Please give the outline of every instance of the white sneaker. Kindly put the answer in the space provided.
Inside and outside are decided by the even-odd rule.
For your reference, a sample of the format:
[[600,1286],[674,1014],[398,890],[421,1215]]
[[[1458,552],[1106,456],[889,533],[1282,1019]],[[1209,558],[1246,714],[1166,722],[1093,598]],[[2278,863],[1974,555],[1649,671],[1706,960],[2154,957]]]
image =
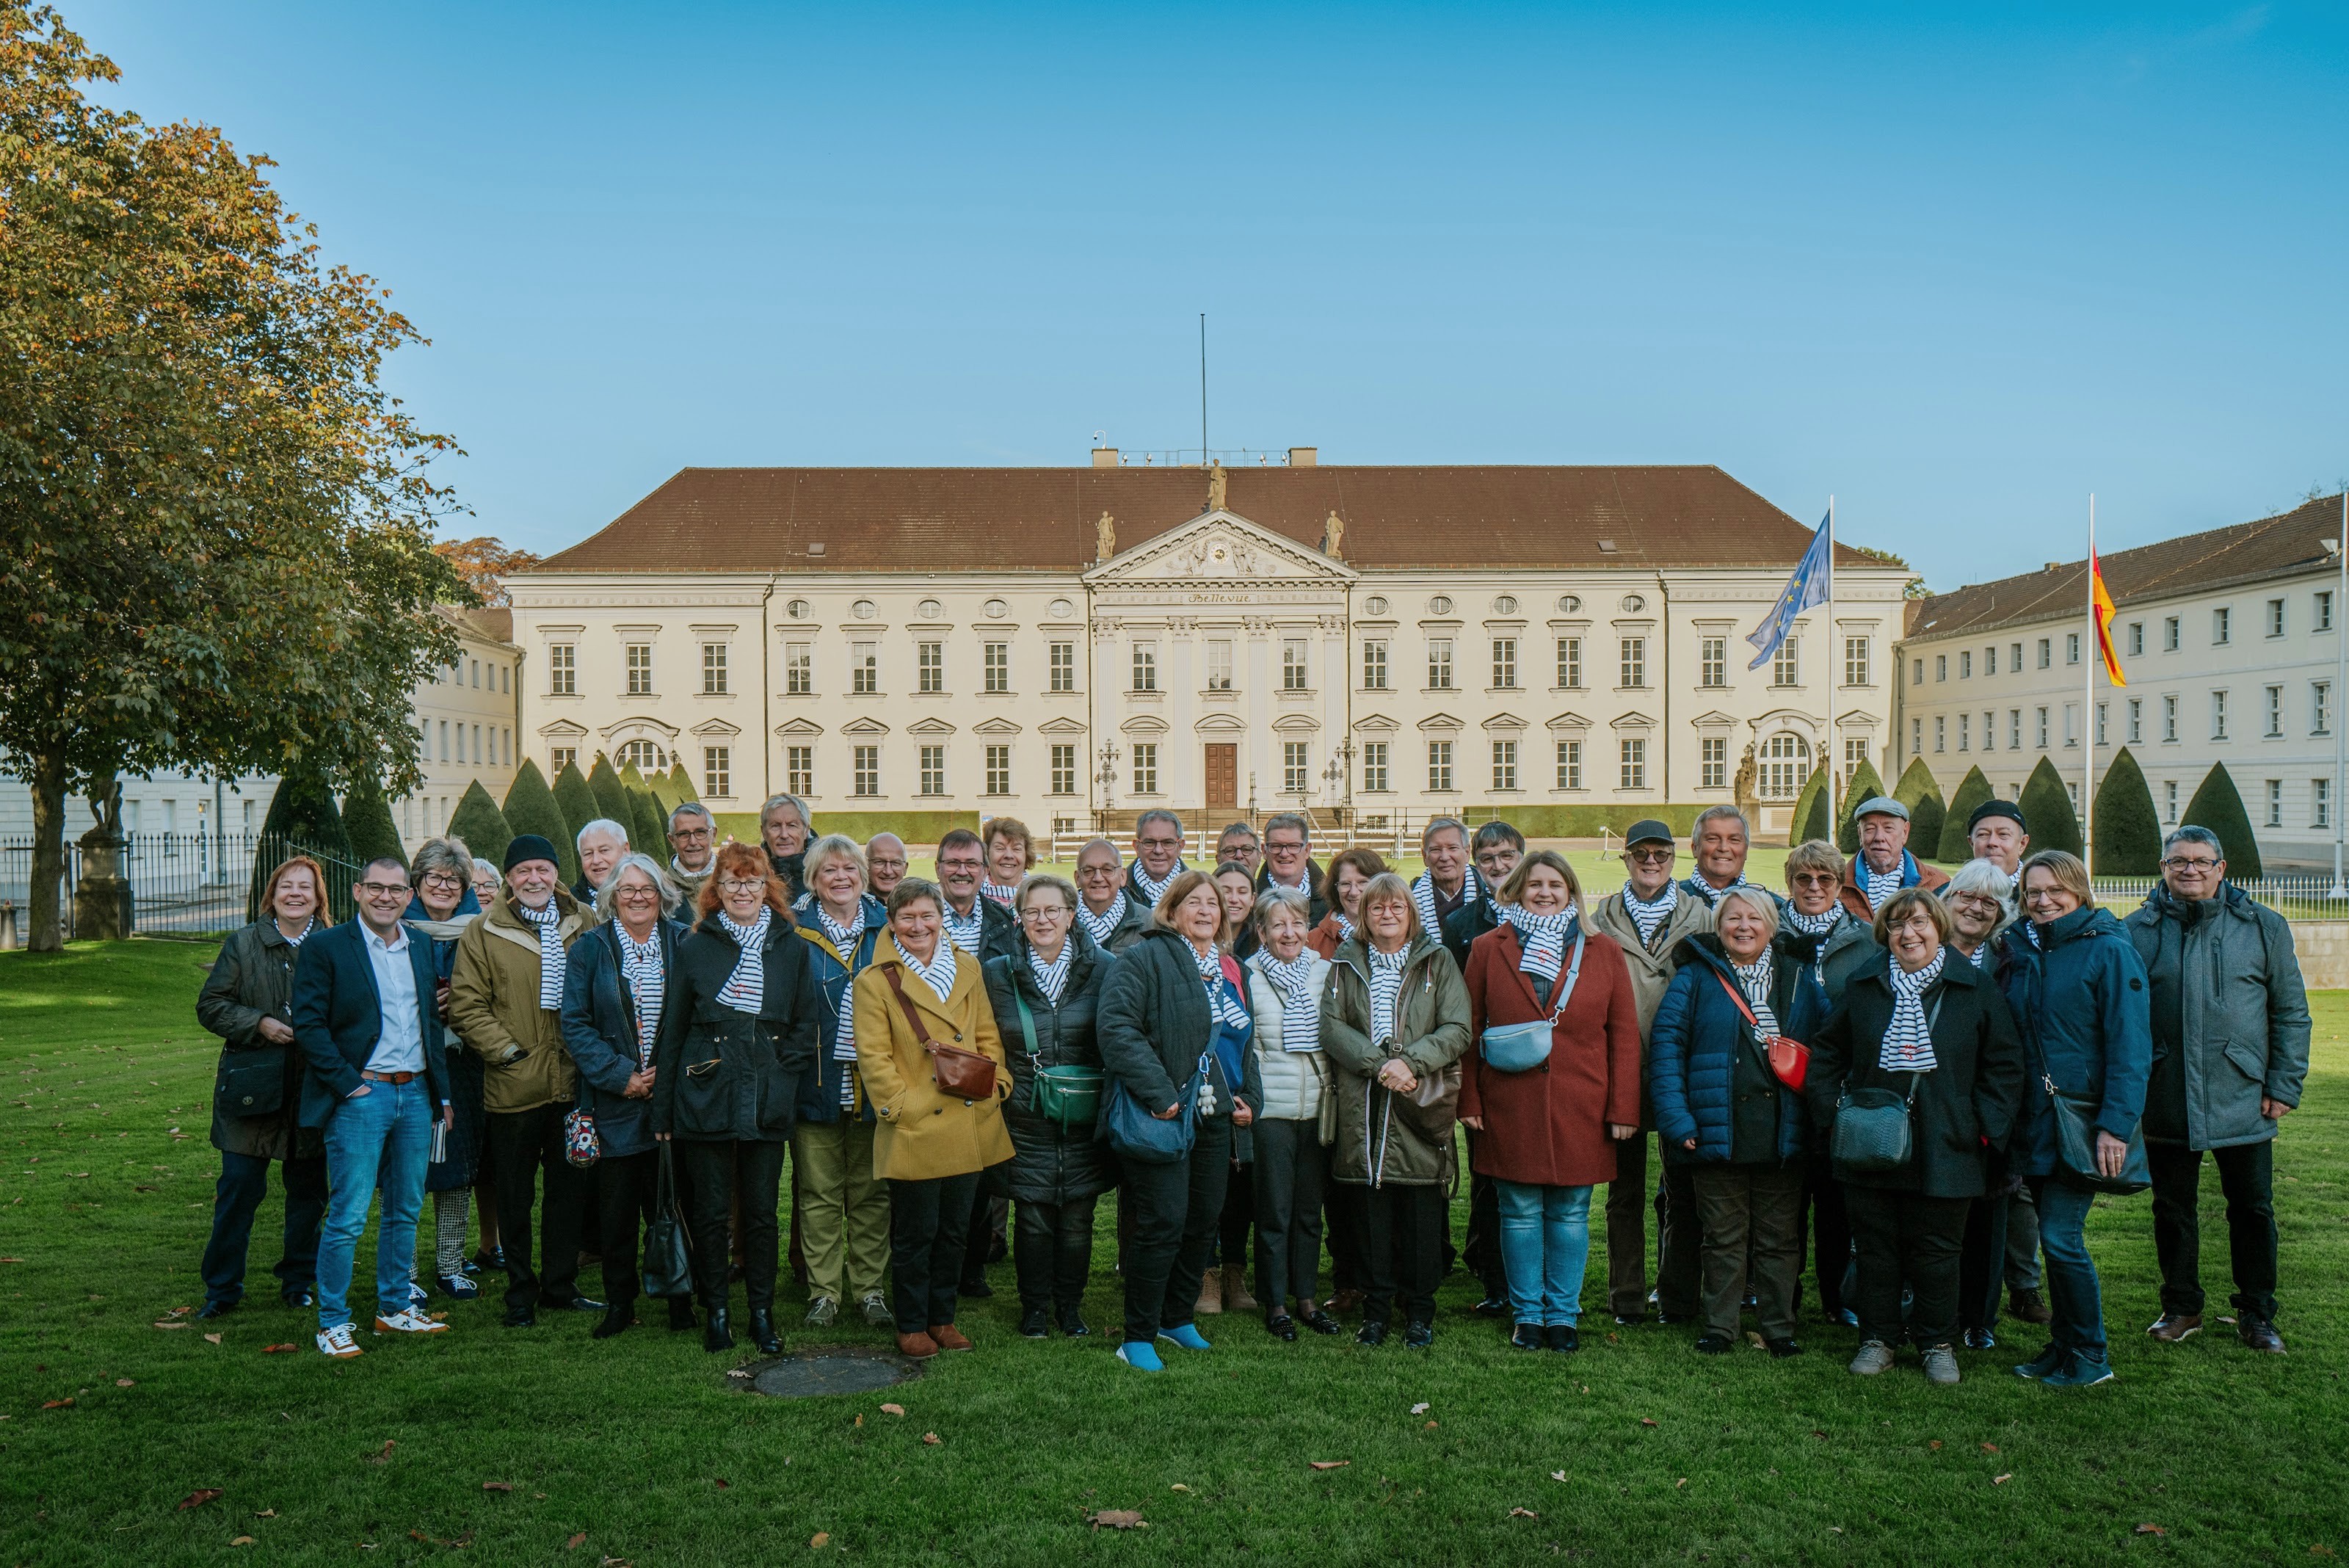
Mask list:
[[353,1340],[353,1324],[347,1323],[317,1332],[315,1337],[317,1347],[321,1353],[334,1358],[351,1358],[364,1354]]
[[448,1331],[449,1325],[445,1323],[433,1321],[409,1309],[388,1317],[378,1314],[375,1321],[375,1331],[378,1335],[388,1333],[408,1334],[435,1334]]

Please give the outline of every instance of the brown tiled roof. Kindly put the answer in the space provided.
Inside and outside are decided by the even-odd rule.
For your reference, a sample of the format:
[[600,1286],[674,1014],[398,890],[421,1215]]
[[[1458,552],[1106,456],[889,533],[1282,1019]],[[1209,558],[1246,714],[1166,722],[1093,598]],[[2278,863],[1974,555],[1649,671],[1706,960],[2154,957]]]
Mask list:
[[512,612],[510,607],[483,607],[440,606],[440,612],[467,634],[495,642],[509,643],[512,642]]
[[[833,468],[685,469],[598,533],[542,563],[539,572],[1079,570],[1092,565],[1098,517],[1112,514],[1122,552],[1203,513],[1208,479],[1199,468]],[[1330,512],[1344,520],[1343,556],[1356,566],[1444,568],[1461,563],[1547,568],[1791,566],[1806,550],[1812,530],[1714,466],[1335,466],[1230,469],[1227,509],[1306,545],[1319,547]],[[1838,558],[1856,566],[1872,564],[1847,547]]]
[[[2299,573],[2330,560],[2323,542],[2341,538],[2342,501],[2336,496],[2310,501],[2285,514],[2100,556],[2106,586],[2117,606],[2145,598],[2205,591],[2277,576]],[[1907,632],[1910,638],[1937,637],[2067,615],[2085,616],[2087,592],[2085,558],[1920,600]]]

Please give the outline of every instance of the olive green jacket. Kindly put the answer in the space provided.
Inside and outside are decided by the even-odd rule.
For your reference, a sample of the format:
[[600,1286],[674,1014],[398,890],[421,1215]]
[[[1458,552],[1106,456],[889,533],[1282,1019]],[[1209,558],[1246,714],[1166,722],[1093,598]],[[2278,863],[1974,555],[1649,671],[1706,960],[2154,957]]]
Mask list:
[[[1370,1022],[1370,959],[1364,937],[1359,932],[1339,947],[1331,962],[1320,1031],[1324,1052],[1332,1067],[1339,1117],[1331,1175],[1340,1181],[1373,1186],[1449,1185],[1454,1174],[1453,1127],[1456,1120],[1458,1064],[1470,1044],[1470,1001],[1458,968],[1441,943],[1422,933],[1408,950],[1396,1003],[1399,1016],[1390,1040],[1375,1046]],[[1377,1084],[1377,1074],[1386,1063],[1400,1058],[1419,1079],[1443,1082],[1449,1091],[1435,1106],[1414,1106]]]
[[[559,1009],[540,1007],[541,958],[536,927],[523,917],[510,889],[458,937],[446,1023],[485,1064],[483,1108],[490,1113],[514,1113],[550,1104],[573,1105],[576,1095],[575,1068],[561,1037]],[[592,923],[592,917],[560,888],[554,894],[561,916],[557,934],[566,950]]]

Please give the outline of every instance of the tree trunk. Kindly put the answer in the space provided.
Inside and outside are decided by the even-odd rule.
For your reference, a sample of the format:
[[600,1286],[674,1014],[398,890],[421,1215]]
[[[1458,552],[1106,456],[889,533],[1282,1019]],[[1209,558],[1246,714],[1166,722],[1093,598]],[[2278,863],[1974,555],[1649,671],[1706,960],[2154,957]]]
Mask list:
[[44,750],[36,755],[31,794],[34,823],[34,832],[28,894],[29,914],[29,951],[56,952],[62,950],[61,890],[64,870],[64,826],[66,761],[62,747]]

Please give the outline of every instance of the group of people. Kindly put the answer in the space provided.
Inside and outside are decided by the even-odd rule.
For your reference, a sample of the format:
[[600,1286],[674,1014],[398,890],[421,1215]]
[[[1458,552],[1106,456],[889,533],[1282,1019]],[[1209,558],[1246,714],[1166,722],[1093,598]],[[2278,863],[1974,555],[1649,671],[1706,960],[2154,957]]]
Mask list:
[[[238,1305],[251,1225],[273,1160],[286,1191],[283,1293],[317,1310],[323,1354],[359,1355],[349,1299],[354,1249],[378,1191],[376,1333],[446,1333],[429,1292],[469,1300],[483,1270],[503,1271],[510,1327],[558,1310],[599,1313],[598,1339],[635,1324],[648,1230],[682,1219],[691,1281],[667,1280],[667,1324],[731,1349],[738,1280],[750,1344],[777,1353],[776,1288],[787,1251],[818,1330],[856,1314],[916,1359],[971,1347],[957,1310],[1009,1251],[1025,1336],[1083,1336],[1099,1199],[1115,1194],[1123,1363],[1162,1371],[1162,1346],[1206,1351],[1202,1314],[1255,1312],[1278,1340],[1353,1332],[1361,1345],[1432,1343],[1437,1286],[1457,1258],[1519,1350],[1577,1349],[1595,1190],[1600,1186],[1612,1321],[1693,1324],[1700,1354],[1736,1350],[1749,1311],[1771,1356],[1795,1356],[1806,1242],[1819,1319],[1857,1328],[1854,1374],[1881,1374],[1908,1343],[1935,1383],[1960,1380],[1959,1349],[1994,1349],[2001,1306],[2050,1337],[2015,1373],[2062,1388],[2113,1376],[2085,1216],[2096,1193],[2151,1189],[2165,1343],[2202,1327],[2197,1197],[2205,1151],[2220,1168],[2241,1343],[2279,1353],[2271,1139],[2305,1079],[2310,1022],[2288,925],[2228,883],[2220,841],[2194,826],[2168,836],[2160,886],[2126,921],[2097,907],[2078,858],[2030,847],[2020,809],[1993,800],[1968,824],[1974,859],[1949,877],[1908,852],[1908,811],[1889,797],[1859,805],[1856,857],[1815,840],[1788,853],[1783,893],[1746,880],[1749,826],[1733,807],[1698,815],[1684,878],[1672,829],[1646,820],[1626,833],[1620,890],[1589,897],[1569,861],[1502,823],[1431,822],[1413,881],[1360,846],[1318,863],[1301,815],[1225,829],[1212,867],[1186,865],[1181,821],[1144,813],[1127,858],[1107,837],[1083,846],[1071,880],[1039,870],[1031,835],[1009,817],[944,835],[926,879],[898,836],[815,836],[803,802],[775,796],[756,843],[723,842],[698,804],[671,813],[667,856],[643,853],[609,820],[579,832],[580,882],[563,888],[555,844],[523,834],[491,869],[450,838],[364,867],[351,921],[327,924],[320,867],[297,856],[269,877],[261,919],[227,939],[197,1009],[223,1040],[212,1133],[223,1157],[202,1315]],[[581,1257],[600,1258],[605,1301],[580,1291]],[[1471,1201],[1456,1251],[1451,1204],[1464,1174]],[[417,1239],[425,1191],[436,1196],[430,1247]],[[476,1189],[481,1248],[464,1251]]]

